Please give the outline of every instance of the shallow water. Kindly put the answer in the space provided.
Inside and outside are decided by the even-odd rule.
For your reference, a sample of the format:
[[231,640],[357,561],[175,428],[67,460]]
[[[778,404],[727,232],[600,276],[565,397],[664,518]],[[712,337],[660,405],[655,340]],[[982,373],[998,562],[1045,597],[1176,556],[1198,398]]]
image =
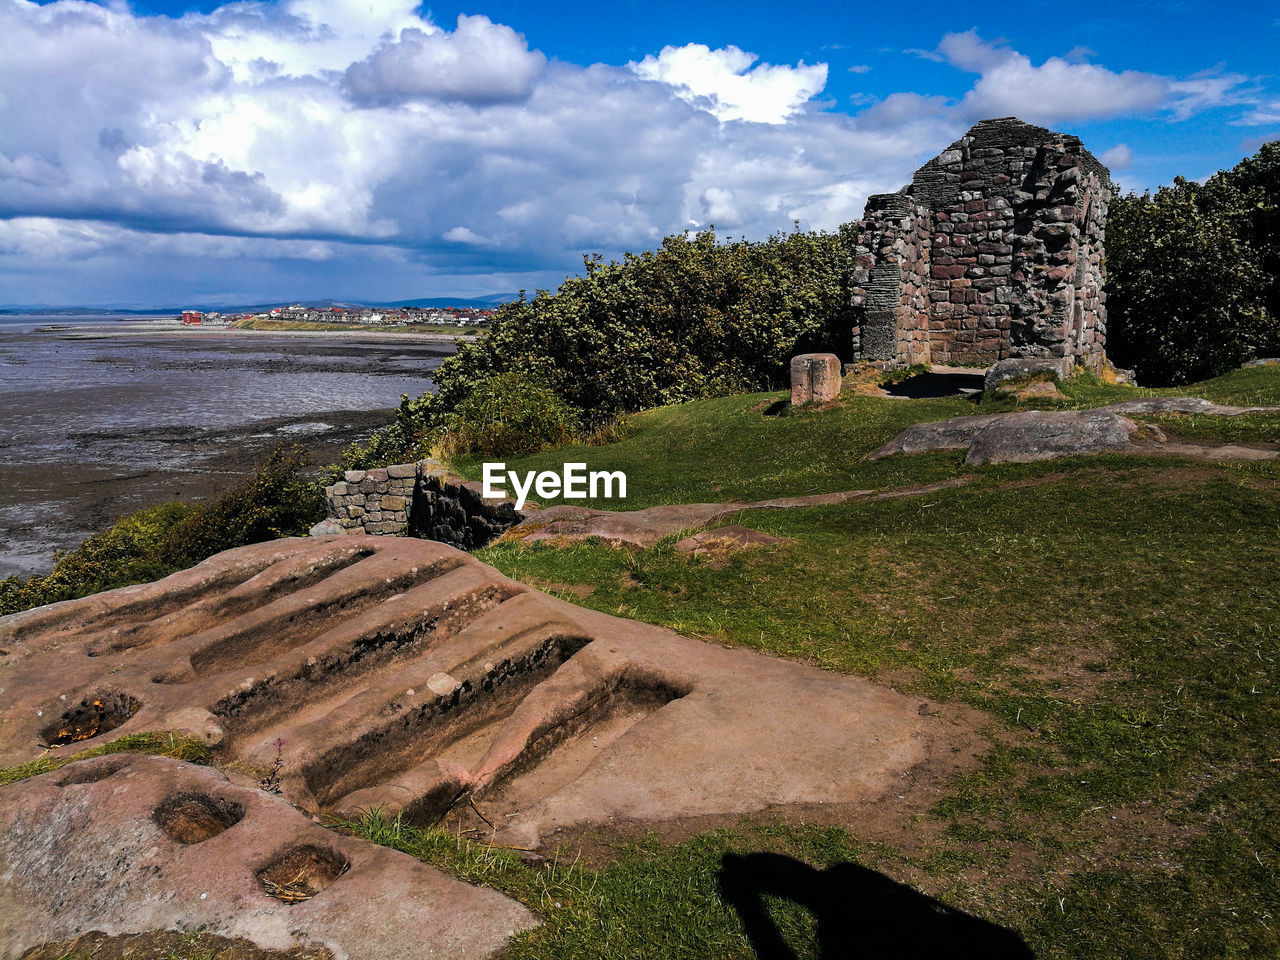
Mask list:
[[129,331],[164,329],[164,325],[38,318],[21,320],[6,316],[0,324],[0,577],[48,568],[51,550],[72,547],[95,527],[148,503],[164,501],[167,483],[177,496],[208,496],[218,485],[199,484],[200,474],[244,470],[243,460],[281,442],[337,441],[353,431],[367,434],[369,417],[353,417],[351,412],[383,410],[397,406],[403,393],[414,397],[433,388],[429,374],[453,351],[451,343],[313,338],[173,330],[162,335],[130,336]]

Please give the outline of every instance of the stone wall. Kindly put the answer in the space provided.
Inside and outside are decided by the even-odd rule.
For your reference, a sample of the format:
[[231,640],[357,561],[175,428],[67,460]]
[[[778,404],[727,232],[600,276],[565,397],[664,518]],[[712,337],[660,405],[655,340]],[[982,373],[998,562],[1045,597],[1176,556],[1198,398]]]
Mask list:
[[424,470],[415,492],[409,520],[409,535],[441,542],[466,550],[472,550],[483,546],[525,518],[526,514],[516,510],[514,501],[508,498],[483,498],[483,484],[451,476],[443,469]]
[[335,533],[404,535],[407,531],[410,508],[420,470],[420,464],[401,464],[367,471],[346,471],[343,480],[325,489],[327,513],[325,524]]
[[899,363],[988,364],[1011,357],[1069,358],[1095,370],[1105,362],[1104,241],[1110,182],[1108,171],[1073,137],[1007,118],[982,122],[915,173],[912,183],[896,194],[871,196],[863,219],[852,226],[854,268],[852,352],[857,359]]
[[525,517],[508,497],[484,499],[481,485],[453,475],[438,461],[429,459],[413,464],[401,464],[365,471],[346,471],[343,480],[325,489],[327,518],[310,531],[312,536],[358,535],[363,534],[409,536],[434,540],[467,550],[479,548]]

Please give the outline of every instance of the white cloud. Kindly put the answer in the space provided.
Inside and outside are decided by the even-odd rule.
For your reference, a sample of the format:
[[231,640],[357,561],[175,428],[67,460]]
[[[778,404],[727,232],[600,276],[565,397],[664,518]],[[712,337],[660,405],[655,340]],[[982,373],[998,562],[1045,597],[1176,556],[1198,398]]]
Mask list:
[[1028,57],[998,42],[987,42],[973,30],[945,35],[935,51],[908,51],[980,75],[958,106],[968,120],[1010,115],[1045,125],[1167,110],[1178,121],[1212,108],[1250,102],[1249,78],[1243,75],[1223,73],[1221,67],[1178,78],[1131,70],[1116,72],[1086,61],[1091,51],[1077,46],[1064,57],[1051,57],[1037,67]]
[[703,219],[698,225],[710,224],[720,228],[734,228],[740,223],[741,215],[735,205],[735,195],[733,190],[719,187],[709,187],[701,193],[699,199]]
[[457,226],[448,230],[441,236],[445,242],[476,246],[492,245],[493,239],[479,235],[465,226]]
[[937,55],[952,66],[981,75],[971,90],[964,96],[959,109],[972,120],[1013,115],[1031,122],[1049,124],[1072,120],[1089,119],[1150,111],[1164,103],[1170,92],[1166,78],[1136,71],[1114,72],[1093,64],[1052,57],[1035,67],[1028,57],[1009,48],[985,41],[973,30],[944,36],[937,49]]
[[1121,170],[1131,167],[1133,160],[1133,152],[1126,144],[1119,144],[1102,153],[1099,157],[1100,161],[1112,171]]
[[[12,300],[38,301],[17,291],[38,286],[79,301],[77,290],[106,290],[136,283],[135,293],[100,300],[162,299],[213,260],[227,266],[213,281],[262,299],[268,283],[288,283],[294,296],[415,295],[431,277],[450,278],[451,290],[512,290],[541,284],[579,266],[582,252],[642,250],[695,223],[758,239],[793,223],[829,230],[860,215],[866,194],[900,188],[912,171],[980,117],[1013,113],[1045,123],[1211,104],[1239,95],[1239,83],[1220,72],[1173,82],[1149,76],[1052,59],[1041,66],[972,32],[946,36],[933,55],[979,75],[964,98],[893,93],[850,116],[814,99],[826,85],[826,64],[769,66],[735,47],[673,46],[633,64],[583,66],[547,59],[512,28],[475,15],[443,31],[408,0],[245,0],[176,19],[137,16],[122,4],[104,7],[78,0],[0,0],[0,286]],[[1258,103],[1249,122],[1269,123],[1277,104]]]
[[1169,85],[1171,96],[1170,108],[1176,119],[1183,120],[1211,108],[1237,105],[1250,102],[1256,93],[1247,86],[1250,78],[1239,74],[1223,74],[1220,67],[1212,71],[1199,72],[1181,80],[1170,80]]
[[348,67],[345,76],[346,88],[356,101],[379,103],[397,102],[414,99],[447,99],[483,104],[526,99],[546,62],[542,53],[529,50],[523,37],[507,26],[493,24],[487,17],[459,15],[455,32],[427,33],[419,29],[404,29],[397,41],[385,44],[365,59]]
[[713,50],[702,44],[691,43],[681,47],[666,46],[657,56],[650,55],[630,66],[639,76],[671,85],[681,97],[713,114],[721,121],[744,120],[778,125],[801,110],[804,104],[824,88],[827,77],[827,64],[805,65],[802,60],[796,67],[761,64],[753,67],[758,57],[734,46]]
[[35,262],[59,263],[102,257],[146,258],[156,256],[228,261],[243,260],[281,259],[320,262],[333,260],[340,255],[342,245],[314,240],[286,240],[270,238],[222,236],[194,233],[158,234],[100,222],[46,218],[15,218],[0,221],[0,256],[21,256]]
[[1254,126],[1280,124],[1280,98],[1254,104],[1248,113],[1234,121],[1233,125]]
[[436,28],[417,14],[418,4],[409,0],[238,0],[216,8],[210,15],[188,14],[178,22],[207,39],[214,56],[231,70],[238,81],[252,81],[265,73],[286,76],[318,76],[342,69],[408,29],[434,33]]
[[869,65],[861,64],[848,67],[848,72],[860,75],[869,73],[872,69]]

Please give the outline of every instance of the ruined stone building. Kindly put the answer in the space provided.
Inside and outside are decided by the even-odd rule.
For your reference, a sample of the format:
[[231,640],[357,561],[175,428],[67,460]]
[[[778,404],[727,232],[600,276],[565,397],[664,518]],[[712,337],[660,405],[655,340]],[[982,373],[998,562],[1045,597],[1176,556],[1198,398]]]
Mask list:
[[1108,170],[1074,137],[1007,118],[979,122],[949,148],[915,172],[912,183],[896,193],[869,197],[862,220],[848,226],[855,244],[852,355],[862,360],[944,364],[988,364],[1007,358],[1070,358],[1095,370],[1105,362],[1104,230],[1111,185]]

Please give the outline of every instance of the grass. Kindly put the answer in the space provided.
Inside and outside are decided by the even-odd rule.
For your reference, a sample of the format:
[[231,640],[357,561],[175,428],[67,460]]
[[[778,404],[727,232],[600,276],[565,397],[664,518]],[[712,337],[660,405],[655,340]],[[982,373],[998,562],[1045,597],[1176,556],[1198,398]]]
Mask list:
[[[900,852],[931,894],[1024,931],[1043,957],[1245,957],[1280,952],[1280,778],[1276,665],[1280,652],[1280,564],[1278,478],[1274,468],[1215,468],[1171,479],[1166,464],[1114,459],[1061,466],[1033,477],[1027,469],[995,471],[980,484],[918,499],[745,515],[747,525],[790,540],[782,549],[743,552],[722,569],[675,551],[668,541],[648,550],[617,551],[592,542],[564,548],[503,542],[480,556],[513,576],[535,583],[589,584],[595,591],[575,602],[732,645],[747,646],[851,674],[883,679],[937,699],[970,703],[989,714],[994,752],[980,770],[954,785],[932,814],[946,827],[938,844]],[[958,889],[951,865],[959,861],[979,869],[982,879]],[[1005,871],[1011,859],[1021,864],[1021,879]]]
[[[590,470],[624,471],[628,479],[627,500],[574,500],[577,505],[614,509],[638,509],[658,504],[731,501],[935,482],[964,472],[959,455],[943,454],[865,461],[861,458],[916,422],[1016,409],[1011,403],[955,397],[932,400],[891,400],[845,393],[836,408],[824,411],[793,410],[783,404],[786,394],[773,392],[733,396],[655,409],[633,416],[633,433],[621,442],[604,446],[571,445],[506,460],[508,470],[559,470],[564,462],[584,461]],[[1038,406],[1080,410],[1145,396],[1190,395],[1237,405],[1280,405],[1280,376],[1275,367],[1246,368],[1186,389],[1144,390],[1105,384],[1088,375],[1065,385],[1067,400]],[[1226,442],[1252,442],[1280,439],[1280,412],[1238,417],[1178,416],[1143,417],[1160,425],[1171,437]],[[453,466],[470,479],[481,479],[481,456],[456,459]],[[770,407],[782,407],[783,416],[765,416]],[[566,501],[551,498],[543,506]]]
[[[718,565],[677,552],[673,536],[648,549],[616,550],[591,541],[568,546],[498,542],[478,557],[532,585],[587,585],[593,591],[562,594],[576,603],[881,682],[973,712],[988,753],[972,771],[937,787],[931,808],[904,817],[892,843],[859,837],[859,823],[836,827],[748,821],[673,844],[602,839],[613,855],[588,865],[567,854],[527,864],[518,853],[371,813],[342,827],[524,901],[545,924],[515,939],[507,958],[752,958],[740,918],[721,897],[720,873],[728,855],[771,851],[810,865],[834,885],[840,870],[868,867],[961,910],[1020,932],[1040,958],[1234,958],[1280,956],[1280,616],[1280,467],[1273,463],[1214,464],[1171,458],[1109,456],[972,469],[953,453],[865,462],[860,458],[910,423],[1001,408],[962,399],[903,401],[854,396],[830,411],[763,415],[782,395],[757,393],[641,413],[636,434],[609,446],[559,449],[509,462],[510,469],[551,469],[570,459],[629,473],[628,507],[910,485],[972,473],[972,483],[921,497],[742,515],[743,524],[786,539],[779,547],[749,549]],[[1186,393],[1243,405],[1280,403],[1280,369],[1254,367],[1180,391],[1139,391],[1077,379],[1059,407],[1091,407],[1147,394]],[[1211,439],[1276,440],[1280,417],[1265,413],[1237,419],[1155,417],[1167,431]],[[815,914],[787,898],[765,898],[772,920],[798,957],[823,957]],[[861,913],[867,936],[888,919]],[[839,902],[854,913],[863,901],[852,894]]]
[[198,764],[210,764],[211,756],[207,748],[197,739],[174,733],[144,732],[124,736],[105,744],[65,755],[51,751],[32,760],[0,770],[0,786],[16,783],[27,778],[56,770],[72,762],[110,754],[133,752],[168,757]]
[[[843,856],[878,867],[955,906],[1021,931],[1040,957],[1250,957],[1280,955],[1280,707],[1277,693],[1280,611],[1280,471],[1274,463],[1232,464],[1117,456],[979,468],[971,484],[916,498],[742,515],[746,525],[788,540],[780,547],[742,552],[723,567],[677,552],[671,536],[651,549],[617,550],[592,541],[568,546],[499,542],[478,553],[481,559],[533,585],[590,586],[564,599],[723,643],[796,659],[982,710],[990,751],[978,769],[947,786],[912,838],[892,848],[869,848],[842,834]],[[760,411],[779,396],[756,394],[652,411],[640,417],[640,433],[614,446],[580,451],[592,469],[627,469],[634,493],[628,508],[666,501],[720,500],[930,482],[966,471],[957,455],[911,457],[871,464],[858,459],[910,422],[986,410],[965,400],[889,401],[858,397],[829,412],[769,418]],[[1065,407],[1092,407],[1136,396],[1189,394],[1238,405],[1280,404],[1280,371],[1254,367],[1181,391],[1137,391],[1086,380],[1067,385]],[[1263,413],[1242,418],[1154,417],[1168,432],[1219,441],[1277,439],[1280,417]],[[678,867],[689,854],[683,845],[655,851],[673,901],[685,898]],[[508,466],[544,470],[580,454],[561,448]],[[636,928],[666,939],[673,921],[655,910]],[[564,955],[614,956],[586,934]],[[750,828],[714,842],[751,846]]]
[[[854,860],[863,848],[844,831],[821,827],[791,827],[775,824],[711,831],[672,847],[650,838],[618,845],[616,861],[595,870],[558,857],[527,864],[514,852],[457,836],[444,830],[416,828],[372,810],[357,821],[344,821],[339,826],[372,841],[398,849],[469,881],[498,889],[523,902],[540,916],[544,926],[516,937],[502,957],[506,960],[592,957],[643,960],[713,957],[729,960],[750,960],[755,956],[735,912],[721,898],[719,876],[727,854],[781,850],[819,869]],[[813,949],[813,917],[793,903],[779,898],[769,903],[773,920],[791,945]]]

